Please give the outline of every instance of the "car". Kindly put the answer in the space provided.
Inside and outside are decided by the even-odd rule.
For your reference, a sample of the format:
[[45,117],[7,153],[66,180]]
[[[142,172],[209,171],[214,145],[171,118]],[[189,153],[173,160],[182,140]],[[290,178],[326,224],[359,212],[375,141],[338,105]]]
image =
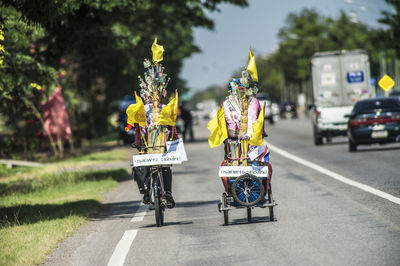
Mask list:
[[389,97],[398,98],[396,99],[400,100],[400,88],[396,89],[398,90],[394,90],[389,93]]
[[[272,101],[266,93],[260,93],[256,95],[256,98],[259,100],[261,107],[265,104],[264,118],[268,120],[270,124],[274,124],[275,118],[274,119],[274,114],[273,105]],[[278,109],[276,108],[274,108],[274,109]]]
[[357,150],[357,146],[363,144],[370,144],[377,143],[381,144],[400,141],[400,101],[394,98],[374,98],[357,101],[354,106],[350,115],[348,115],[348,127],[347,131],[348,139],[348,147],[350,152]]
[[136,103],[135,98],[132,96],[126,95],[119,103],[119,109],[118,120],[117,120],[119,124],[118,129],[118,144],[121,140],[124,144],[130,144],[134,142],[134,129],[130,129],[129,131],[125,131],[125,127],[127,126],[127,120],[126,109],[127,109],[129,105],[134,104]]
[[286,118],[284,119],[293,118],[297,118],[297,110],[296,105],[294,102],[290,101],[286,101],[282,103],[280,109],[280,114],[281,118]]

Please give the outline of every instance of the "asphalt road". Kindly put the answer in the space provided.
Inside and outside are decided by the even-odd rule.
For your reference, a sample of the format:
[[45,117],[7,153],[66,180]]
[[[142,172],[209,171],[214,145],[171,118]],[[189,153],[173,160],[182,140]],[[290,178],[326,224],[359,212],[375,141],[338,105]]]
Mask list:
[[[165,225],[159,228],[155,226],[154,212],[141,205],[141,197],[133,180],[124,181],[116,189],[109,193],[100,213],[59,246],[48,258],[45,265],[400,265],[400,205],[383,197],[333,178],[339,176],[391,195],[397,200],[400,196],[400,144],[360,147],[360,152],[348,153],[346,139],[334,139],[333,143],[317,147],[313,145],[310,121],[306,119],[278,121],[275,125],[266,127],[269,136],[266,140],[271,148],[271,160],[274,170],[272,184],[275,198],[279,205],[275,207],[275,221],[270,221],[267,209],[253,208],[253,222],[247,222],[246,209],[234,209],[229,212],[230,222],[228,226],[223,226],[223,216],[216,208],[224,188],[218,176],[218,168],[223,156],[222,147],[210,149],[206,141],[208,133],[204,126],[195,128],[197,142],[185,144],[189,161],[173,168],[173,193],[177,203],[175,208],[165,212]],[[283,156],[282,150],[293,157]],[[300,163],[292,158],[301,158]],[[331,172],[323,174],[324,169]]]

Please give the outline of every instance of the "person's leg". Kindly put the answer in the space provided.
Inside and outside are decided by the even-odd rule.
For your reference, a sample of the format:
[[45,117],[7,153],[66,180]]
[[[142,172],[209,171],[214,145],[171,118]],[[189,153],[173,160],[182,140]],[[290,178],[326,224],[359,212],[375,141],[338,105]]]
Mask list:
[[149,171],[148,167],[137,167],[134,169],[135,177],[139,190],[140,193],[143,194],[143,203],[147,204],[150,203],[150,199],[149,192],[150,184]]
[[185,120],[184,125],[183,131],[182,133],[182,137],[183,141],[186,141],[186,136],[188,132],[188,124]]
[[192,143],[194,140],[194,135],[193,131],[192,122],[190,122],[189,126],[190,140]]
[[172,193],[172,173],[170,167],[163,167],[162,172],[163,170],[163,181],[164,185],[165,195],[167,202],[167,207],[169,208],[173,208],[175,205],[174,198],[173,200]]

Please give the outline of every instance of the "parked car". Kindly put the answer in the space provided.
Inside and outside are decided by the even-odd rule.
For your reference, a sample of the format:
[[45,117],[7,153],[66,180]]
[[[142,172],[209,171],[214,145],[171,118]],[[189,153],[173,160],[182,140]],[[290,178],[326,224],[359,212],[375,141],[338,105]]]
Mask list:
[[283,118],[287,119],[288,118],[297,118],[297,108],[295,103],[291,101],[286,101],[282,103],[280,109],[280,117]]
[[[265,104],[265,108],[264,117],[266,119],[271,123],[269,124],[274,124],[275,119],[274,116],[273,104],[271,99],[269,98],[268,94],[264,93],[260,93],[256,95],[256,96],[260,103],[261,107]],[[274,109],[278,109],[277,105]]]
[[370,144],[377,143],[381,144],[400,141],[400,101],[394,98],[376,98],[372,99],[361,100],[356,103],[349,117],[348,124],[348,128],[347,132],[349,141],[349,151],[356,151],[357,145],[364,144]]

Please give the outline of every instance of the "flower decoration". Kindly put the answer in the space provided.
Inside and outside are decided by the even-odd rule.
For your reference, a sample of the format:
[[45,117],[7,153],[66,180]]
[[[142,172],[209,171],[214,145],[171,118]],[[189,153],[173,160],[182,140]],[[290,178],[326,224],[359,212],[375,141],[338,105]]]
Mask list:
[[154,97],[158,97],[158,100],[161,100],[161,98],[165,97],[167,93],[166,88],[170,80],[164,72],[165,68],[160,64],[155,65],[151,63],[148,59],[144,59],[144,66],[146,70],[144,74],[144,77],[140,76],[139,77],[140,95],[144,100],[146,102],[151,102],[155,101]]

